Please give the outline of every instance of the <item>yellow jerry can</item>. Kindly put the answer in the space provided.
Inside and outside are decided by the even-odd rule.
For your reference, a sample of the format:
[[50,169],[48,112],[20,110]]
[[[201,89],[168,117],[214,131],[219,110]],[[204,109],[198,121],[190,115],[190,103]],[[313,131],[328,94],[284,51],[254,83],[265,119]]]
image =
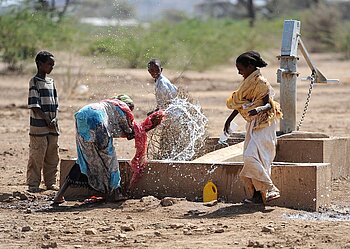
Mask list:
[[205,184],[205,185],[203,189],[203,202],[208,202],[212,201],[217,200],[218,196],[217,188],[215,184],[210,180]]

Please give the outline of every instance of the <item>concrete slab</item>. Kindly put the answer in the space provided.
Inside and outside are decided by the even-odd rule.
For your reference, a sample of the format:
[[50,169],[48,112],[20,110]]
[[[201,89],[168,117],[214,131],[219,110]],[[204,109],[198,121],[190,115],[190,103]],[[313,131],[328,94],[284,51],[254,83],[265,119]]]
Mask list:
[[[329,137],[326,135],[321,133],[301,132],[293,132],[293,133],[282,135],[278,140],[276,151],[276,156],[274,160],[276,162],[307,163],[330,163],[332,166],[332,179],[337,179],[341,177],[345,177],[350,175],[350,138],[342,137]],[[192,161],[194,162],[208,163],[213,162],[243,162],[243,157],[242,155],[244,142],[239,143],[237,139],[230,147],[218,148]]]
[[195,159],[191,162],[195,163],[206,162],[216,162],[214,163],[223,162],[242,162],[243,160],[243,154],[244,142],[241,142],[236,144],[228,146],[208,153],[200,157]]
[[350,148],[350,138],[331,137],[329,138],[290,138],[286,137],[278,140],[276,152],[275,162],[311,163],[330,163],[332,166],[332,179],[336,179],[350,175],[350,162],[349,158]]
[[[223,201],[235,203],[241,201],[245,196],[243,185],[239,179],[239,173],[243,165],[242,163],[203,163],[150,161],[144,175],[133,190],[130,191],[130,196],[134,198],[150,195],[160,198],[168,196],[186,198],[193,201],[198,201],[202,200],[202,190],[207,181],[211,180],[217,185],[219,197]],[[318,163],[303,164],[283,163],[279,163],[272,166],[272,177],[274,182],[281,192],[281,198],[270,203],[273,205],[306,210],[316,211],[320,208],[330,204],[331,177],[331,171],[330,164]],[[93,194],[86,189],[78,188],[69,188],[65,196],[67,200],[72,199],[81,199]],[[122,178],[122,186],[127,186],[131,178],[131,171],[127,161],[120,161],[120,166]],[[74,163],[74,160],[61,160],[61,184],[67,174]]]
[[328,138],[330,137],[326,134],[317,132],[297,131],[293,131],[290,133],[283,134],[278,136],[280,138],[278,139],[282,139],[289,138],[287,139],[293,138],[297,138],[301,139],[306,138]]
[[[195,158],[198,158],[203,156],[211,152],[219,150],[227,147],[227,145],[223,145],[218,143],[219,139],[219,137],[208,137],[205,142],[205,144],[201,150],[197,153],[196,152]],[[231,135],[232,136],[228,138],[227,143],[229,146],[234,145],[240,143],[244,141],[244,133],[234,133]]]
[[281,198],[270,203],[273,204],[284,207],[289,207],[313,211],[317,211],[322,207],[327,207],[330,205],[331,189],[331,165],[328,163],[299,163],[295,164],[287,163],[274,163],[272,170],[272,179],[274,183],[281,191]]

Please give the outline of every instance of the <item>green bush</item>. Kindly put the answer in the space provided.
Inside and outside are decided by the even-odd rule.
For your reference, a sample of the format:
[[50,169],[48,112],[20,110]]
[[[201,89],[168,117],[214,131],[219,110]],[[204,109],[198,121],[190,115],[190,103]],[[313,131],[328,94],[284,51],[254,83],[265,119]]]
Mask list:
[[336,50],[344,55],[343,57],[346,59],[350,59],[350,22],[348,22],[338,27],[335,41],[336,43]]
[[334,6],[323,4],[319,4],[304,12],[302,16],[301,25],[301,32],[311,51],[316,52],[334,51],[336,42],[336,32],[341,22],[340,12],[338,8]]
[[70,27],[65,22],[61,23],[55,22],[45,15],[38,13],[35,14],[27,10],[15,11],[0,16],[0,54],[2,61],[8,64],[8,69],[17,70],[22,68],[22,62],[29,58],[33,58],[38,50],[43,49],[52,49],[62,45],[63,44],[69,44],[73,33]]
[[[24,60],[34,57],[36,52],[42,49],[80,52],[84,50],[87,55],[96,55],[116,62],[119,67],[144,68],[148,60],[155,57],[160,58],[167,67],[180,70],[192,69],[197,70],[204,70],[220,64],[226,64],[242,52],[251,49],[261,51],[275,49],[280,49],[283,26],[283,19],[259,19],[252,29],[247,20],[219,19],[213,19],[205,21],[194,19],[187,19],[177,22],[160,21],[153,23],[148,27],[94,27],[87,25],[81,25],[69,18],[65,18],[59,23],[51,19],[47,14],[38,12],[34,13],[28,10],[24,10],[0,15],[0,57],[12,69],[20,69]],[[340,24],[339,12],[332,7],[320,5],[304,12],[295,12],[294,18],[301,16],[303,38],[312,51],[337,51],[344,52],[350,59],[350,25]]]
[[203,21],[192,19],[190,20],[185,20],[176,24],[163,22],[153,23],[150,28],[117,29],[113,35],[109,34],[104,35],[91,44],[89,51],[90,54],[106,56],[114,56],[124,61],[125,65],[129,67],[136,68],[144,67],[149,59],[155,57],[160,58],[169,67],[179,69],[185,69],[189,68],[197,70],[203,70],[209,68],[214,65],[226,63],[233,57],[246,50],[253,49],[258,50],[273,46],[275,48],[280,47],[280,37],[284,21],[280,20],[258,23],[253,29],[249,27],[248,21],[225,20],[213,20]]

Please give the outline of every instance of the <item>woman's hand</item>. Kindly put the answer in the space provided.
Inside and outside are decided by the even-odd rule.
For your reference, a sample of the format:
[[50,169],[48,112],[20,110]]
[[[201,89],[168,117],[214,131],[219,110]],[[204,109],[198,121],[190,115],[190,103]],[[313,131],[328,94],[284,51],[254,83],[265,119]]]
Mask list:
[[271,109],[271,105],[272,104],[268,103],[263,106],[259,106],[253,109],[248,112],[249,116],[254,116],[260,113],[260,112],[264,112],[269,110]]
[[265,103],[261,106],[259,106],[253,109],[248,112],[249,116],[254,116],[260,113],[260,112],[264,112],[270,110],[271,108],[271,104],[269,102],[269,95],[266,95],[263,99],[263,103]]
[[152,124],[151,127],[147,128],[146,130],[148,133],[148,131],[153,129],[159,125],[162,121],[165,115],[165,113],[164,112],[160,110],[159,112],[159,110],[155,112],[151,114],[152,115],[148,117],[150,120]]
[[127,133],[126,136],[127,140],[131,140],[135,138],[135,134],[133,133]]
[[156,109],[151,111],[147,113],[147,116],[149,116],[153,114],[153,113],[158,111],[159,109],[160,108],[156,108]]

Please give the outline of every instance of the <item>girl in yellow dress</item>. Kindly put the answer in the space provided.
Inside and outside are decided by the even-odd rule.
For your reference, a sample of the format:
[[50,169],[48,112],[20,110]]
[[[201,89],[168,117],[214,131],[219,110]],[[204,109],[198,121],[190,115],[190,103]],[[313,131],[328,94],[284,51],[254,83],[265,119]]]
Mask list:
[[277,187],[273,183],[271,179],[271,164],[275,156],[276,146],[276,135],[277,121],[283,116],[279,104],[273,100],[273,90],[271,86],[261,74],[259,69],[268,65],[261,57],[260,54],[254,51],[250,51],[242,54],[236,59],[236,66],[240,75],[244,78],[237,90],[233,92],[227,100],[227,107],[234,110],[225,122],[224,131],[228,132],[231,122],[239,112],[247,122],[243,156],[244,160],[244,165],[242,170],[240,176],[245,186],[245,190],[248,197],[244,202],[251,203],[264,203],[280,197],[280,193]]

